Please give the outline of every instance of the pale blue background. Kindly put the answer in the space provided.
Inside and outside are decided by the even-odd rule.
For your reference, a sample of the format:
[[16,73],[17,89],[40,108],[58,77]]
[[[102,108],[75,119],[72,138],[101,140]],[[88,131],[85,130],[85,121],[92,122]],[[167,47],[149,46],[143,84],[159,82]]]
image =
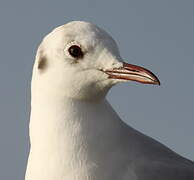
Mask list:
[[123,58],[128,62],[144,66],[153,71],[161,80],[162,86],[158,87],[138,84],[136,83],[122,84],[112,89],[108,96],[111,103],[123,119],[132,126],[167,145],[175,151],[188,158],[194,160],[194,60],[194,0],[100,0],[96,1],[88,0],[55,1],[37,0],[30,1],[24,0],[1,0],[0,5],[0,119],[0,180],[22,180],[24,176],[27,156],[29,150],[28,137],[28,126],[30,111],[30,87],[31,71],[36,49],[43,36],[57,26],[72,20],[84,20],[92,22],[103,28],[111,34],[117,41]]

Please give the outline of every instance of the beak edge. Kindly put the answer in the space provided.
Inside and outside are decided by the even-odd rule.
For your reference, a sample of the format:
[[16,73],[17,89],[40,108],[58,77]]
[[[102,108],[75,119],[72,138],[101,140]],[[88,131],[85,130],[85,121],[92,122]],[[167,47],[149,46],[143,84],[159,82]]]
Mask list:
[[160,85],[160,82],[158,78],[150,71],[142,67],[135,65],[130,64],[123,62],[123,66],[118,68],[115,68],[111,70],[106,70],[102,72],[104,72],[110,76],[107,78],[114,79],[123,80],[130,81],[128,80],[135,81],[140,83],[147,84]]

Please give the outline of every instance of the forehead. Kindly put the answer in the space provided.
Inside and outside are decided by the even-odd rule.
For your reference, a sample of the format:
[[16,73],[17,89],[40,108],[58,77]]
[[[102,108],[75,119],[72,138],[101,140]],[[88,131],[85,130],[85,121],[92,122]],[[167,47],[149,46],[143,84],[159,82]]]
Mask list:
[[56,29],[56,30],[61,31],[62,35],[66,35],[64,36],[69,37],[77,39],[81,38],[88,39],[112,39],[110,35],[100,28],[93,24],[85,22],[79,22],[75,21],[77,22],[72,22],[64,25],[57,28]]
[[114,41],[110,35],[100,28],[93,24],[85,22],[79,22],[75,21],[61,26],[53,30],[50,34],[50,36],[53,36],[52,39],[54,38],[56,42],[58,40],[62,42],[63,43],[68,43],[71,41],[76,41],[86,46],[88,45],[92,45],[94,46],[99,43],[104,44],[112,44],[116,45],[115,41]]

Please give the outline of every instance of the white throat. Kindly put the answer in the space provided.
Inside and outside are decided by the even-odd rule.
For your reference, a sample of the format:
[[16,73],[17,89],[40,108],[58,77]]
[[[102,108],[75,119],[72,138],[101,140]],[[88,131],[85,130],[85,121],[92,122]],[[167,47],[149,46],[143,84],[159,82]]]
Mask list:
[[[30,154],[28,168],[27,172],[30,174],[28,171],[33,171],[32,173],[37,175],[36,179],[45,179],[50,180],[54,178],[67,180],[74,179],[85,179],[87,178],[82,176],[90,176],[89,171],[94,178],[95,171],[99,173],[100,169],[98,169],[99,166],[103,168],[106,164],[102,165],[101,163],[107,158],[109,152],[113,151],[113,147],[117,147],[116,144],[119,140],[120,136],[114,132],[121,132],[121,122],[106,100],[98,102],[87,102],[65,98],[64,99],[48,100],[45,99],[36,103],[36,105],[32,104],[31,120],[30,125],[31,153]],[[49,177],[47,171],[49,171]]]

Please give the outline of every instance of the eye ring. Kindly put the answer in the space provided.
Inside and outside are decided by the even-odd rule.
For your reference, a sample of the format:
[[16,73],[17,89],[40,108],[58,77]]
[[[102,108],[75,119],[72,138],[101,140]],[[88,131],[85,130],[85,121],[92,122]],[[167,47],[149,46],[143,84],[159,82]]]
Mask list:
[[68,49],[68,52],[70,56],[77,59],[82,58],[84,54],[83,53],[81,47],[79,45],[73,44],[75,45],[71,45]]

